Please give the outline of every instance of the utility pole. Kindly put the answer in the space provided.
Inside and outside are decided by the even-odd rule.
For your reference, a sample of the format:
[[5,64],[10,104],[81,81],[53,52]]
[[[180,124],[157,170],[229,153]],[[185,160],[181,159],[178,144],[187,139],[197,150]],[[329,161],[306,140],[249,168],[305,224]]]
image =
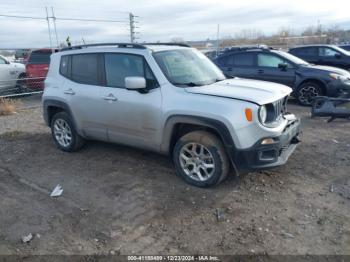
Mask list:
[[130,28],[130,39],[131,43],[135,43],[134,42],[136,38],[135,37],[135,19],[134,21],[135,16],[130,12],[129,14]]
[[51,8],[52,14],[53,23],[54,25],[54,30],[56,39],[57,49],[59,46],[58,38],[57,34],[56,23],[56,18],[54,14],[54,10],[52,6]]
[[46,18],[48,25],[49,38],[50,42],[50,48],[53,49],[52,44],[51,34],[50,23],[48,13],[47,7],[45,7],[46,11]]

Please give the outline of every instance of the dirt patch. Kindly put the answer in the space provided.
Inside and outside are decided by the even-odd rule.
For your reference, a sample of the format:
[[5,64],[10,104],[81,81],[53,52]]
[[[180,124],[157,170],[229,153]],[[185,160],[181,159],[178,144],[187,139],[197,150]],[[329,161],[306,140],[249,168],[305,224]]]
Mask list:
[[[22,111],[18,114],[0,118],[0,247],[0,254],[107,254],[111,252],[118,254],[254,254],[350,254],[350,201],[348,197],[350,157],[350,123],[342,120],[327,123],[321,119],[310,119],[309,109],[291,105],[290,110],[303,118],[304,140],[285,166],[264,172],[247,174],[235,180],[233,174],[220,186],[209,189],[202,189],[189,186],[176,176],[170,158],[132,148],[97,142],[90,142],[80,151],[72,154],[59,151],[55,146],[50,136],[50,130],[44,125],[40,108]],[[63,195],[56,199],[50,198],[49,193],[57,184],[61,184],[64,190]],[[21,237],[30,233],[35,237],[27,244],[22,243]]]

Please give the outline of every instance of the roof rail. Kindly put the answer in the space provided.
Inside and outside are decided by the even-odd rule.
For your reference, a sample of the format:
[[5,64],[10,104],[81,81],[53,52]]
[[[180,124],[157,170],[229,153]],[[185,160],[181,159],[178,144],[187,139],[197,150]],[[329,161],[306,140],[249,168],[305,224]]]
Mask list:
[[254,45],[238,46],[234,46],[225,48],[225,50],[223,50],[224,53],[229,52],[235,52],[249,50],[265,50],[267,51],[273,49],[272,47],[267,47],[269,46],[265,45],[257,44],[259,45]]
[[92,44],[80,45],[68,47],[63,48],[59,51],[64,51],[80,49],[85,48],[91,47],[106,46],[114,46],[120,48],[131,48],[142,49],[146,49],[146,47],[140,44],[130,43],[95,43],[97,44]]
[[178,46],[187,47],[191,47],[190,45],[183,43],[172,43],[166,42],[168,43],[144,43],[141,45],[159,45],[174,46]]

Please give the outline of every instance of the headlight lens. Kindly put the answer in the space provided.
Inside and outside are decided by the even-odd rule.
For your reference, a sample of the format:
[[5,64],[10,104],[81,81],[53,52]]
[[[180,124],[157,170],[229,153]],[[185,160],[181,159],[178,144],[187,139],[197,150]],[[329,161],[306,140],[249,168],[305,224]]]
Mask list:
[[348,81],[349,79],[345,76],[338,74],[334,73],[330,73],[329,75],[332,79],[337,80],[344,81]]
[[267,110],[265,105],[264,105],[260,107],[259,112],[259,117],[261,122],[264,123],[266,122],[267,116]]

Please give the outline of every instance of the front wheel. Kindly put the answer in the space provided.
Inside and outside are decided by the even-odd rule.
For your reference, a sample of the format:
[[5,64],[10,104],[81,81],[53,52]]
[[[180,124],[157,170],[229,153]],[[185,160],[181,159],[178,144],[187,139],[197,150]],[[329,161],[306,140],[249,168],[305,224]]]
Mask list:
[[173,156],[176,172],[181,177],[189,184],[200,187],[208,187],[216,185],[223,181],[226,177],[229,171],[230,164],[224,147],[221,141],[214,135],[208,132],[202,131],[194,131],[182,136],[177,142],[174,148]]
[[59,112],[53,116],[51,123],[51,130],[54,141],[58,148],[62,150],[67,152],[71,152],[76,151],[82,147],[84,143],[84,139],[81,136],[80,137],[76,131],[71,118],[66,112]]
[[322,87],[321,88],[320,84],[313,82],[305,82],[307,83],[303,83],[297,90],[296,95],[297,101],[300,105],[307,106],[311,106],[315,97],[324,95],[324,93]]

